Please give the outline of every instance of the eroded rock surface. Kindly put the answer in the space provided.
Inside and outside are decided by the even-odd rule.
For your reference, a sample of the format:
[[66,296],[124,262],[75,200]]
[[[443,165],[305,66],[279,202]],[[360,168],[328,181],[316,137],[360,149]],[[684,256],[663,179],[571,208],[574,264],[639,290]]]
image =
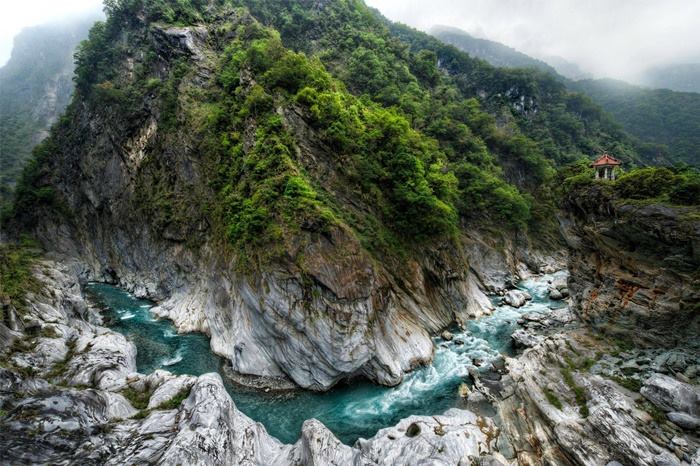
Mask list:
[[560,220],[562,231],[570,247],[569,270],[569,287],[573,300],[573,308],[584,321],[602,331],[643,344],[670,348],[678,344],[692,343],[700,333],[700,315],[697,311],[700,300],[700,224],[687,208],[658,205],[635,205],[610,198],[601,187],[594,186],[584,191],[572,193],[565,203],[565,213]]
[[12,331],[0,325],[15,341],[12,351],[5,355],[8,367],[0,370],[0,464],[91,464],[294,465],[341,465],[438,464],[450,465],[472,460],[483,454],[499,457],[495,447],[499,432],[493,421],[462,410],[453,409],[440,416],[413,416],[367,440],[361,440],[353,447],[344,445],[317,420],[309,420],[303,426],[300,440],[292,445],[285,445],[269,435],[263,426],[238,411],[217,374],[208,374],[197,377],[173,375],[161,369],[147,376],[135,372],[135,347],[122,336],[100,326],[100,315],[83,300],[76,273],[77,268],[46,261],[37,266],[36,273],[43,284],[43,291],[29,297],[32,307],[18,319],[18,330]]

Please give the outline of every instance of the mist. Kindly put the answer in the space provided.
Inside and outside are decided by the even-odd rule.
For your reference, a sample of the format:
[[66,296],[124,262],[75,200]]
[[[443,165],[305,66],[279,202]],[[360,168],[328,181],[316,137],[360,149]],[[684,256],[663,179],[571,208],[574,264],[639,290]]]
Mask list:
[[[577,64],[585,71],[597,77],[609,77],[635,81],[641,72],[652,66],[680,63],[700,63],[700,28],[695,26],[700,14],[700,1],[694,0],[429,0],[365,0],[369,5],[375,7],[390,19],[402,22],[426,31],[436,25],[446,25],[460,28],[477,37],[498,41],[537,58],[560,57]],[[101,10],[102,0],[24,0],[20,2],[1,2],[0,7],[0,66],[4,65],[10,56],[14,37],[24,28]]]
[[449,0],[366,0],[369,5],[375,7],[391,20],[399,21],[426,31],[435,25],[446,25],[460,28],[477,37],[498,41],[537,58],[545,59],[550,56],[558,56],[575,63],[596,77],[608,77],[635,81],[640,73],[648,67],[678,63],[700,63],[700,28],[696,27],[700,16],[700,1],[694,0]]
[[0,66],[4,65],[11,56],[14,38],[25,28],[49,23],[54,24],[90,15],[95,16],[102,10],[102,0],[29,0],[13,1],[5,0],[0,3]]

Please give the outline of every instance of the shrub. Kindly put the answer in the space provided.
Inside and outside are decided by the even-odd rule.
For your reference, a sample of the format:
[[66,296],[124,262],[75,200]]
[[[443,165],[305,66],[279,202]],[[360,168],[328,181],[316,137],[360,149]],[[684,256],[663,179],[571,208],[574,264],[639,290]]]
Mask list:
[[651,167],[636,169],[624,174],[615,182],[615,188],[617,193],[624,198],[631,199],[645,199],[656,198],[669,192],[674,185],[677,176],[670,169],[666,168]]
[[[25,307],[24,298],[28,292],[39,292],[41,285],[31,270],[39,255],[39,252],[36,244],[29,240],[25,239],[19,244],[0,244],[0,300],[9,300],[10,304],[15,307],[19,312],[23,311]],[[0,322],[4,319],[1,307],[0,309]]]
[[170,399],[160,404],[156,409],[161,410],[170,410],[179,408],[180,404],[190,395],[191,387],[184,387],[174,396]]
[[561,410],[563,406],[561,402],[557,396],[548,388],[547,387],[543,387],[543,392],[545,396],[549,403],[558,409]]

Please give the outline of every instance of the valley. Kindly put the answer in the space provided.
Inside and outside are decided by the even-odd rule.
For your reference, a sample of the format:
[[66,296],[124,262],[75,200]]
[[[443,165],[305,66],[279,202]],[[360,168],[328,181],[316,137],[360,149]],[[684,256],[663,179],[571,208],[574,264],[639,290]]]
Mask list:
[[700,462],[700,171],[641,145],[602,108],[544,71],[495,67],[408,26],[390,21],[361,1],[113,0],[105,2],[106,21],[96,23],[76,52],[73,98],[16,180],[0,216],[0,464],[387,465],[697,466]]

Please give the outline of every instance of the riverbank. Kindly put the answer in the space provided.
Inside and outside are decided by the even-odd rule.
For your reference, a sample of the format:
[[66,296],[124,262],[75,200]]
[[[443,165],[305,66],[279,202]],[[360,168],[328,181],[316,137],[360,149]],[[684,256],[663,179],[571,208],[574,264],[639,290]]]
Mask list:
[[168,320],[160,320],[150,312],[156,304],[138,298],[110,285],[91,284],[86,287],[88,294],[101,307],[110,328],[123,334],[137,346],[137,370],[146,375],[159,368],[177,374],[198,376],[210,372],[218,372],[237,407],[244,413],[264,425],[269,433],[285,443],[298,441],[303,423],[309,419],[318,419],[341,441],[351,446],[358,438],[370,438],[383,428],[392,426],[410,415],[438,415],[452,408],[466,408],[466,401],[457,393],[461,383],[473,384],[472,373],[493,371],[493,364],[502,365],[503,357],[514,352],[511,335],[524,315],[548,315],[551,309],[564,307],[564,302],[548,299],[548,282],[565,280],[565,273],[530,277],[519,284],[520,289],[530,294],[532,299],[519,308],[500,303],[501,297],[493,296],[494,310],[492,314],[466,322],[463,328],[453,328],[448,339],[434,337],[435,353],[431,363],[414,371],[398,387],[382,387],[360,378],[345,382],[324,393],[299,390],[279,392],[247,389],[232,382],[225,360],[211,353],[207,336],[200,334],[180,334]]

